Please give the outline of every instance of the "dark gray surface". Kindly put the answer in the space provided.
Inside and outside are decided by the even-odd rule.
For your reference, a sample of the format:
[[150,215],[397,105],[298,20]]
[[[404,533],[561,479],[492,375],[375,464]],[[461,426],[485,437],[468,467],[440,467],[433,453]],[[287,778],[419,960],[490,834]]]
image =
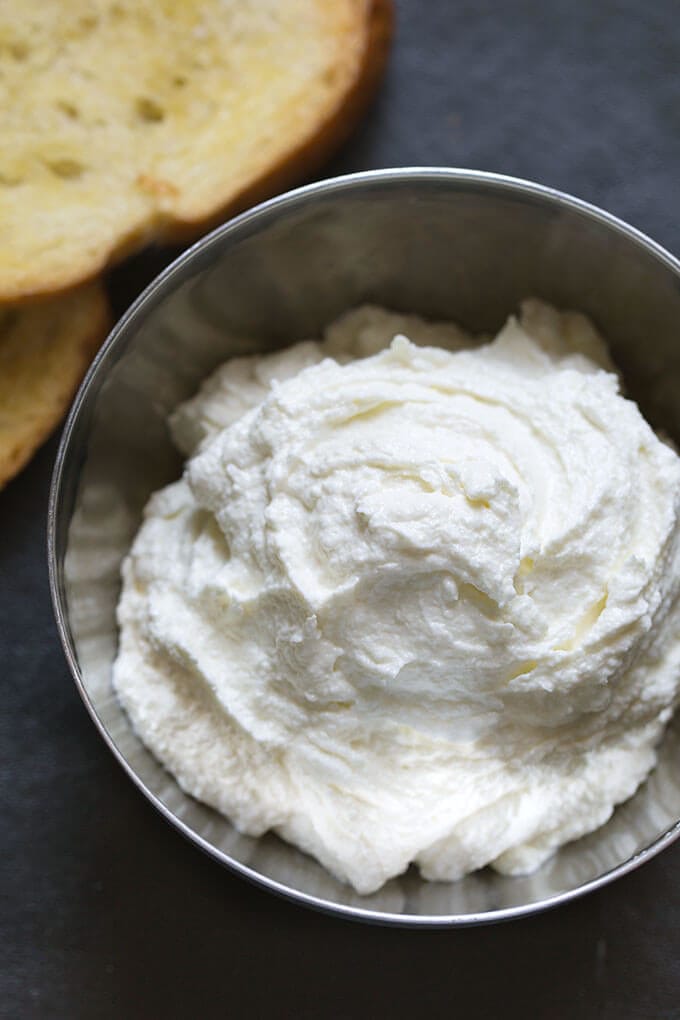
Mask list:
[[[560,1017],[653,1020],[680,1016],[680,844],[608,889],[551,914],[501,927],[450,933],[405,932],[366,928],[318,916],[265,895],[206,860],[167,826],[134,789],[105,749],[77,697],[57,642],[48,597],[44,547],[45,511],[54,440],[0,497],[0,673],[4,698],[0,722],[0,753],[3,836],[0,923],[0,1015],[7,1018],[174,1017],[215,1016],[346,1017],[391,1015]],[[526,176],[594,201],[649,233],[676,253],[680,252],[680,21],[676,2],[485,2],[400,0],[397,42],[388,80],[374,113],[327,172],[412,163],[465,165]],[[159,253],[133,261],[114,275],[113,288],[120,311],[167,256]]]

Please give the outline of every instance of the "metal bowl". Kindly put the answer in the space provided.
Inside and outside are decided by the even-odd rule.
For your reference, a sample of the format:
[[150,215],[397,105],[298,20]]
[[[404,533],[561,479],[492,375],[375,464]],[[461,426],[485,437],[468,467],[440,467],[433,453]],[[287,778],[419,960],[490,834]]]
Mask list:
[[399,310],[455,320],[473,330],[495,331],[523,297],[533,295],[589,314],[608,339],[629,391],[650,421],[680,440],[680,263],[641,233],[592,206],[536,184],[485,173],[446,169],[401,169],[357,174],[304,187],[247,212],[194,245],[152,283],[116,326],[81,387],[65,428],[54,471],[49,512],[49,562],[54,609],[65,652],[83,700],[105,741],[124,768],[159,811],[201,848],[232,869],[275,892],[320,909],[368,921],[415,926],[456,926],[513,918],[567,901],[632,870],[680,836],[680,733],[671,727],[664,738],[658,767],[633,799],[618,809],[604,828],[564,848],[534,875],[509,879],[485,869],[455,883],[427,883],[412,870],[368,898],[356,895],[308,857],[271,835],[258,840],[240,835],[227,820],[185,794],[139,741],[111,691],[110,675],[117,642],[115,615],[120,563],[139,524],[142,507],[151,491],[179,475],[181,466],[166,429],[165,417],[217,364],[230,356],[268,349],[311,335],[347,307],[369,300]]

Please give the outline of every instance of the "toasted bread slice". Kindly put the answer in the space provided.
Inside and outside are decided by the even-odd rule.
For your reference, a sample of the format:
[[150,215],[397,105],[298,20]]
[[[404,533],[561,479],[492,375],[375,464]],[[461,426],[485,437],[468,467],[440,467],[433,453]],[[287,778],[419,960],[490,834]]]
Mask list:
[[359,116],[385,62],[390,28],[391,0],[88,0],[57,0],[5,0],[0,5],[0,301],[13,301],[64,289],[95,275],[102,267],[151,238],[187,240],[234,211],[287,185],[311,170],[344,138]]
[[62,418],[94,354],[105,337],[109,326],[109,307],[102,282],[94,281],[66,294],[30,306],[15,308],[0,308],[0,488],[19,471]]

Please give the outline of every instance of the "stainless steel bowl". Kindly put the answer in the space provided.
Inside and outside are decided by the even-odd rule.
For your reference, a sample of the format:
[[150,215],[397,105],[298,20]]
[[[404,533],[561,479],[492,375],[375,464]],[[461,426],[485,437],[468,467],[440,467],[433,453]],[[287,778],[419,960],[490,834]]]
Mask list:
[[513,918],[567,901],[632,870],[680,836],[680,735],[672,727],[663,741],[660,764],[642,789],[601,830],[562,849],[547,865],[528,878],[506,878],[484,870],[453,884],[427,883],[411,872],[366,898],[329,876],[319,864],[271,835],[257,840],[240,835],[227,820],[184,794],[136,737],[111,691],[110,676],[117,640],[115,616],[120,566],[150,491],[178,476],[180,464],[165,427],[166,414],[214,367],[229,356],[272,348],[319,332],[321,326],[348,307],[364,301],[455,320],[474,330],[495,331],[521,299],[531,294],[588,313],[607,336],[628,388],[650,421],[680,439],[680,263],[636,230],[583,202],[532,183],[479,172],[445,169],[401,169],[357,174],[304,187],[253,209],[200,241],[157,278],[116,326],[81,387],[66,425],[54,472],[49,513],[49,563],[54,607],[64,649],[85,705],[114,755],[158,810],[190,839],[221,862],[267,888],[314,907],[368,921],[415,926],[455,926]]

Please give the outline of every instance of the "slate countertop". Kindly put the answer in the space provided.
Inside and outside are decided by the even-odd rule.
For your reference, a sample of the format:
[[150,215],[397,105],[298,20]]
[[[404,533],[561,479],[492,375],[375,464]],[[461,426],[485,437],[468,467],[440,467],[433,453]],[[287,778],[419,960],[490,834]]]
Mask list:
[[[680,841],[642,869],[594,895],[550,913],[502,926],[449,932],[387,930],[331,919],[276,899],[228,873],[184,841],[159,817],[128,780],[98,737],[70,678],[53,623],[45,563],[45,516],[50,474],[56,448],[55,438],[0,496],[0,672],[3,700],[0,716],[0,782],[2,841],[0,872],[0,1017],[60,1018],[330,1017],[430,1016],[669,1020],[680,1017]],[[441,164],[493,170],[540,181],[596,203],[638,227],[677,254],[680,250],[680,10],[673,0],[625,0],[397,0],[398,24],[393,59],[378,102],[362,127],[323,175],[394,165]],[[113,273],[111,292],[119,314],[169,257],[167,251],[137,257]]]

